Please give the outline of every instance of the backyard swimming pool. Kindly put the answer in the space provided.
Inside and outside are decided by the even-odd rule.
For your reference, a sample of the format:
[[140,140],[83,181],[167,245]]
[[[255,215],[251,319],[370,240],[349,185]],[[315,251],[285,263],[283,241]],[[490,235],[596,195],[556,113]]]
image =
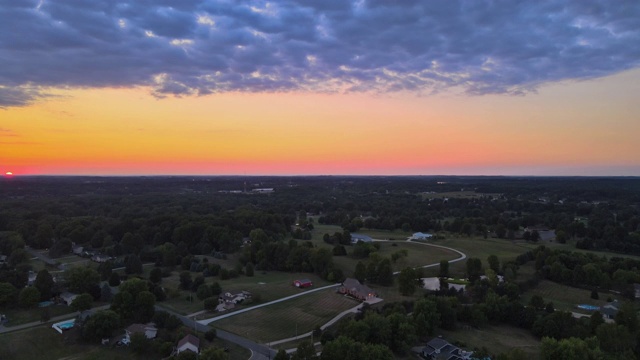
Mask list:
[[599,306],[595,306],[586,304],[581,304],[577,305],[578,308],[586,310],[595,311],[600,310],[600,308]]
[[70,319],[72,320],[67,320],[53,324],[52,327],[53,328],[60,333],[61,333],[66,330],[73,328],[75,323],[75,319]]
[[38,306],[41,307],[47,307],[52,305],[55,303],[52,301],[45,301],[38,303]]

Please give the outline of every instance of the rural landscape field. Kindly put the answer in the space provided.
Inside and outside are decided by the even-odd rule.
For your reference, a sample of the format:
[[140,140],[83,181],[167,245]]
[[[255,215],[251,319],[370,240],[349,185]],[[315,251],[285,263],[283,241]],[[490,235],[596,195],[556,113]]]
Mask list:
[[[563,349],[583,348],[597,358],[629,358],[634,355],[638,304],[639,218],[640,182],[636,179],[584,179],[562,178],[530,179],[455,177],[440,178],[416,177],[380,178],[267,177],[250,179],[263,190],[231,191],[247,180],[240,178],[59,178],[30,177],[5,179],[0,194],[5,200],[0,216],[2,243],[0,357],[22,359],[38,357],[48,359],[188,358],[196,353],[180,349],[196,344],[202,358],[329,358],[356,348],[381,359],[429,358],[440,343],[469,358],[523,359],[529,357],[547,359]],[[452,196],[454,188],[476,187],[475,196]]]
[[640,83],[640,1],[567,0],[515,1],[470,0],[422,1],[339,0],[177,0],[0,0],[0,360],[242,360],[640,360]]

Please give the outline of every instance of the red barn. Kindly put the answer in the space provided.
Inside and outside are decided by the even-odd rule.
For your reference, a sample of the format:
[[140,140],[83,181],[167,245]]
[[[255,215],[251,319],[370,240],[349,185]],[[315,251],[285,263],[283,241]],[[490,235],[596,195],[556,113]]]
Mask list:
[[298,280],[293,281],[293,285],[299,288],[304,288],[313,286],[313,284],[311,280],[307,279],[302,279]]

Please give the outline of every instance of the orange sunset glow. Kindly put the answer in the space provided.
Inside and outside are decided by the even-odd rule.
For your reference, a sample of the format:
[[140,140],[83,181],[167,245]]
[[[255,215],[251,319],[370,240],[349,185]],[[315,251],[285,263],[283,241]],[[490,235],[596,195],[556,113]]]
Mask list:
[[[586,56],[578,66],[554,53],[544,54],[542,64],[526,69],[521,61],[499,55],[508,51],[527,57],[516,44],[513,49],[476,49],[479,61],[449,57],[431,48],[427,38],[393,44],[376,43],[376,34],[353,34],[360,42],[341,37],[339,25],[324,24],[323,33],[304,40],[307,53],[297,55],[281,37],[291,36],[286,23],[277,23],[284,28],[274,35],[254,24],[257,31],[246,44],[233,44],[209,65],[201,65],[208,45],[224,42],[216,32],[232,24],[219,17],[203,18],[203,10],[185,8],[181,13],[192,14],[193,26],[188,29],[148,28],[121,14],[106,14],[113,18],[113,40],[132,53],[114,63],[98,61],[99,55],[62,60],[66,45],[52,42],[46,59],[15,44],[0,50],[14,66],[0,71],[0,170],[7,175],[126,175],[183,174],[206,175],[237,174],[257,175],[354,174],[406,175],[459,174],[552,175],[640,175],[639,120],[640,70],[638,60],[602,65]],[[50,21],[52,29],[34,29],[34,38],[46,38],[46,31],[64,31],[56,22],[55,4],[46,3],[29,11],[36,17]],[[566,27],[587,15],[577,10],[541,36],[569,42]],[[136,63],[150,59],[136,52],[138,42],[158,51],[156,69],[147,75]],[[109,51],[86,35],[87,52]],[[311,19],[327,19],[323,9],[305,9]],[[639,29],[623,35],[637,51]],[[408,21],[399,25],[405,32],[427,31]],[[80,20],[65,19],[64,27],[81,29],[86,25]],[[292,10],[275,5],[269,21]],[[319,51],[325,43],[333,43],[336,58]],[[262,64],[261,52],[277,57]],[[249,50],[257,52],[247,60],[240,52]],[[370,48],[355,48],[357,44],[371,40]],[[473,29],[457,36],[474,38]],[[360,64],[355,59],[369,58],[371,64]],[[330,41],[323,38],[324,31],[335,38]],[[519,11],[542,11],[534,6]],[[147,29],[147,36],[131,29]],[[255,10],[256,17],[267,15]],[[585,29],[582,38],[592,34]]]

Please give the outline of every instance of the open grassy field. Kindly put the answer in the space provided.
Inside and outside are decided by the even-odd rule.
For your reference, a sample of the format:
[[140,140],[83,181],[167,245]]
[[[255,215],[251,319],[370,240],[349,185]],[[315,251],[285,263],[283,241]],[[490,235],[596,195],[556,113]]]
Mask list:
[[[42,360],[115,360],[138,359],[147,359],[147,356],[138,356],[132,353],[127,347],[117,348],[91,344],[78,344],[65,341],[65,337],[47,326],[43,326],[17,332],[2,334],[0,338],[0,359],[25,360],[37,359]],[[247,360],[250,356],[250,351],[232,343],[219,339],[215,339],[213,345],[229,349],[228,355],[230,360]]]
[[552,301],[555,308],[559,310],[579,312],[589,314],[592,312],[576,308],[577,304],[586,304],[598,306],[602,306],[606,305],[607,294],[600,294],[600,300],[590,299],[591,291],[583,289],[575,288],[546,280],[542,280],[537,287],[524,293],[522,297],[522,302],[527,304],[532,296],[537,295],[541,296],[547,302]]
[[469,350],[485,347],[493,354],[505,353],[512,349],[518,348],[525,352],[530,359],[538,359],[540,355],[540,340],[535,337],[527,330],[505,325],[498,326],[489,326],[479,329],[470,328],[453,331],[446,331],[438,329],[436,334],[444,336],[443,338],[452,343],[459,342],[464,349]]
[[[5,324],[9,327],[41,320],[42,308],[22,309],[11,308],[9,309],[3,310],[3,315],[4,313],[9,321]],[[65,305],[55,305],[48,307],[50,317],[54,317],[66,314],[70,314],[76,311]],[[98,306],[95,303],[94,306]]]
[[358,302],[350,298],[337,294],[334,289],[328,289],[301,297],[275,304],[215,322],[210,325],[251,339],[258,342],[264,343],[295,336],[312,330],[317,326],[321,326],[343,311],[358,306]]
[[[401,250],[407,250],[408,255],[400,259],[392,266],[394,271],[399,271],[407,267],[418,267],[430,264],[437,263],[442,260],[450,260],[459,257],[459,254],[446,249],[424,245],[419,243],[412,243],[404,241],[391,241],[387,242],[375,242],[380,245],[380,250],[377,252],[380,256],[389,258],[394,253]],[[347,256],[334,257],[334,263],[344,270],[345,276],[351,276],[356,266],[359,261],[367,262],[367,259],[357,259]]]
[[[481,237],[467,237],[453,236],[449,235],[446,239],[438,239],[429,242],[436,245],[440,245],[450,247],[466,253],[467,257],[473,257],[481,259],[485,267],[487,264],[487,259],[489,255],[495,255],[499,258],[501,262],[507,260],[512,260],[519,255],[529,250],[535,249],[538,245],[531,243],[516,243],[509,240],[490,238],[485,239]],[[460,276],[464,274],[465,266],[465,261],[461,261],[450,265],[450,271],[453,275]]]
[[[303,273],[265,272],[257,271],[253,277],[249,277],[242,275],[236,278],[222,281],[217,277],[213,277],[205,278],[205,283],[210,284],[217,282],[220,284],[223,292],[232,292],[248,291],[254,295],[259,295],[261,302],[266,302],[306,291],[292,286],[293,280],[306,278],[312,280],[314,287],[319,287],[332,284],[313,274]],[[188,291],[179,290],[179,273],[177,270],[171,277],[163,279],[162,286],[169,289],[169,292],[176,295],[168,298],[162,305],[185,315],[203,310],[204,306],[203,302],[194,295],[192,300],[188,299],[190,292]],[[191,276],[196,277],[195,273]]]
[[16,332],[3,334],[0,337],[0,359],[27,360],[37,359],[42,360],[55,360],[59,359],[72,360],[80,359],[87,360],[121,360],[136,358],[131,352],[126,349],[105,347],[97,345],[66,344],[64,335],[58,333],[49,327],[38,327],[27,330]]

